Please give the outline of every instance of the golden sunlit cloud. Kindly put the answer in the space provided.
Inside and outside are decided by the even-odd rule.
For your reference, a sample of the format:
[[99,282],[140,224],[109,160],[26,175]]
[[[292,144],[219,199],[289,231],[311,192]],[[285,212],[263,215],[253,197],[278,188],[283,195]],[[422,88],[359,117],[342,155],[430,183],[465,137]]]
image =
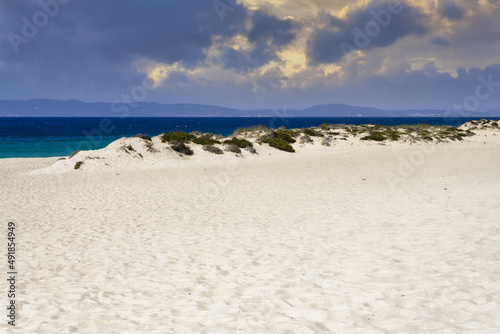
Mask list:
[[342,69],[342,67],[338,65],[332,64],[324,66],[324,76],[328,76],[332,74],[334,74],[340,72]]
[[148,77],[154,81],[155,85],[155,87],[158,87],[162,82],[168,78],[170,72],[178,71],[181,70],[181,65],[180,67],[179,63],[175,63],[171,65],[163,64],[158,64],[153,67],[148,73]]
[[146,66],[143,70],[151,80],[153,80],[155,88],[159,87],[164,81],[168,79],[171,73],[178,72],[182,73],[186,75],[191,76],[201,72],[201,69],[187,69],[178,62],[172,64],[156,63],[152,63]]
[[307,68],[307,58],[304,52],[297,50],[292,51],[288,50],[284,51],[278,53],[279,58],[285,63],[282,65],[281,69],[284,75],[291,76],[304,70]]
[[[294,42],[283,49],[276,51],[276,57],[259,67],[242,69],[226,67],[222,61],[224,50],[232,49],[248,56],[254,50],[255,46],[244,33],[226,37],[219,35],[212,36],[212,46],[204,52],[207,57],[204,63],[192,68],[179,63],[170,64],[158,63],[149,63],[141,68],[154,82],[156,87],[161,86],[173,73],[182,74],[193,84],[212,85],[217,82],[232,82],[236,85],[249,85],[256,91],[273,89],[304,88],[320,83],[340,85],[354,78],[361,80],[366,77],[390,75],[396,73],[418,71],[427,69],[456,76],[456,68],[469,65],[451,58],[445,47],[439,46],[429,49],[425,47],[420,48],[415,44],[416,40],[400,40],[397,47],[390,46],[378,49],[353,51],[335,63],[314,65],[308,60],[308,37],[325,22],[320,20],[314,21],[314,15],[321,11],[331,14],[340,19],[345,19],[373,3],[373,0],[344,0],[338,1],[314,0],[307,2],[301,1],[269,0],[250,0],[243,3],[248,8],[265,10],[282,19],[291,18],[299,22],[306,23],[298,33]],[[438,12],[440,0],[401,0],[402,5],[411,6],[419,9],[425,16],[428,27],[432,28],[433,34],[419,40],[419,46],[429,42],[436,37],[452,40],[452,35],[467,28],[469,22],[463,21],[443,20]],[[467,12],[467,4],[461,0],[455,1]],[[481,7],[490,6],[485,1],[481,0]],[[478,15],[479,11],[468,15]],[[306,13],[309,17],[304,20]]]

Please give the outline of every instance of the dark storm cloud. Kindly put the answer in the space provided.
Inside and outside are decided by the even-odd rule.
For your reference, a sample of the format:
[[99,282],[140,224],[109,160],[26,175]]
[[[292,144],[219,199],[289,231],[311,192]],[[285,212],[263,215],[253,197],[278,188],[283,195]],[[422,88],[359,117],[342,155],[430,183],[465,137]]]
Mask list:
[[296,26],[293,21],[289,19],[281,20],[273,16],[267,14],[262,11],[257,11],[252,17],[252,27],[248,35],[249,41],[254,42],[264,41],[266,42],[270,41],[273,45],[280,46],[290,43],[295,37],[293,30],[297,27]]
[[51,3],[59,6],[58,13],[49,19],[49,23],[38,29],[38,33],[25,44],[18,44],[19,51],[16,55],[8,38],[10,32],[22,37],[23,17],[32,23],[34,19],[33,15],[42,10],[39,4],[33,1],[28,3],[24,1],[4,2],[0,5],[2,12],[2,18],[6,20],[1,26],[2,44],[0,56],[3,61],[49,56],[56,59],[61,57],[60,50],[73,51],[73,55],[84,54],[97,54],[102,58],[115,61],[137,57],[142,57],[167,63],[182,61],[186,64],[194,64],[205,59],[205,50],[212,45],[212,35],[231,36],[240,31],[248,13],[243,6],[237,6],[224,20],[220,19],[210,1],[203,0],[169,1],[152,0],[139,2],[134,0],[116,0],[104,1],[92,0],[78,1],[74,0],[64,5],[60,5],[54,0],[42,0],[42,3]]
[[446,46],[444,47],[450,46],[450,44],[449,40],[445,37],[439,36],[437,36],[433,38],[432,37],[431,42],[432,44],[440,46]]
[[451,20],[461,20],[464,16],[464,10],[460,7],[456,5],[453,3],[446,3],[442,5],[441,5],[439,9],[439,12],[442,16]]
[[225,48],[222,53],[220,60],[224,65],[224,68],[229,69],[233,69],[239,72],[247,72],[251,70],[261,66],[265,64],[271,60],[276,57],[275,53],[270,50],[266,48],[259,47],[251,51],[240,50],[236,50],[232,48]]
[[[48,82],[59,83],[71,81],[71,86],[92,90],[102,86],[116,87],[117,83],[137,81],[137,68],[133,68],[135,60],[142,59],[170,64],[181,61],[184,67],[195,67],[203,63],[207,56],[207,50],[214,44],[214,36],[220,36],[224,39],[240,34],[246,35],[253,48],[248,53],[230,49],[223,50],[221,60],[224,67],[244,71],[260,66],[276,58],[276,52],[295,38],[296,23],[288,19],[280,19],[261,11],[252,12],[231,0],[219,0],[227,10],[221,18],[220,8],[215,8],[212,0],[195,0],[175,1],[153,0],[141,2],[133,0],[111,0],[107,1],[89,0],[41,0],[42,6],[36,1],[5,1],[0,3],[0,62],[10,67],[3,74],[10,74],[11,80],[21,86],[23,80],[38,81],[39,84]],[[48,22],[38,27],[34,21],[38,12],[48,17]],[[46,14],[42,7],[54,11],[53,16]],[[31,32],[35,29],[34,36],[25,36],[26,31]]]
[[[195,67],[206,59],[206,50],[212,46],[214,36],[230,37],[243,31],[248,17],[248,10],[240,5],[233,5],[232,9],[222,21],[211,1],[201,0],[166,1],[156,0],[141,1],[129,0],[40,0],[26,1],[0,1],[0,73],[2,80],[0,90],[4,98],[33,97],[78,97],[86,99],[100,99],[104,96],[115,96],[127,91],[144,80],[144,74],[139,71],[136,64],[138,60],[155,61],[166,63],[182,62],[184,67]],[[48,15],[39,4],[44,5],[52,15]],[[13,47],[12,36],[17,36],[14,45],[18,50]]]
[[397,2],[392,1],[385,3],[376,2],[350,15],[344,21],[331,17],[326,28],[320,29],[311,36],[307,51],[309,60],[313,64],[325,64],[338,62],[347,54],[356,50],[367,50],[389,46],[393,44],[398,40],[410,35],[420,36],[426,34],[428,30],[423,23],[424,17],[419,9],[403,4],[396,6]]
[[253,46],[252,51],[239,50],[235,50],[231,48],[227,48],[223,51],[221,59],[225,68],[230,68],[244,72],[263,65],[276,58],[276,54],[283,46],[287,45],[294,40],[298,24],[290,19],[286,19],[282,20],[276,17],[269,15],[262,11],[257,11],[252,16],[252,26],[247,35],[248,40]]

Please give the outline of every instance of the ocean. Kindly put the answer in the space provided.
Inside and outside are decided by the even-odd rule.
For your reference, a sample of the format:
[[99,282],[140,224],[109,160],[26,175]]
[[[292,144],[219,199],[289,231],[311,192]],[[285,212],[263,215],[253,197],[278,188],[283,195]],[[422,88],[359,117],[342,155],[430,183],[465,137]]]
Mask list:
[[378,118],[359,117],[279,118],[243,118],[238,118],[83,118],[0,118],[0,158],[52,157],[67,156],[76,150],[91,150],[103,148],[113,141],[124,136],[129,137],[139,133],[146,134],[152,137],[168,131],[180,131],[189,132],[193,131],[208,132],[228,136],[237,128],[258,125],[263,125],[274,128],[282,126],[289,128],[298,128],[316,126],[326,123],[335,124],[351,124],[355,125],[364,124],[396,125],[425,123],[432,125],[445,125],[458,126],[470,120],[475,120],[480,118],[401,117],[397,118],[382,117]]

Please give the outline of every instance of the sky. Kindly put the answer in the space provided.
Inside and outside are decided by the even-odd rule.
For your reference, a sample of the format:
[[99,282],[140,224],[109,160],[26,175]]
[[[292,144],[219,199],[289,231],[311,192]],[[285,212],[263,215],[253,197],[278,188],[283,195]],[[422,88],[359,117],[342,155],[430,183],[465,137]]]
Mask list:
[[210,104],[241,109],[277,108],[300,109],[319,104],[339,103],[388,109],[447,109],[481,111],[500,107],[500,0],[409,0],[405,1],[363,0],[250,0],[246,1],[224,0],[26,0],[20,1],[0,0],[0,99],[28,99],[33,98],[76,99],[88,102],[111,102],[115,101]]

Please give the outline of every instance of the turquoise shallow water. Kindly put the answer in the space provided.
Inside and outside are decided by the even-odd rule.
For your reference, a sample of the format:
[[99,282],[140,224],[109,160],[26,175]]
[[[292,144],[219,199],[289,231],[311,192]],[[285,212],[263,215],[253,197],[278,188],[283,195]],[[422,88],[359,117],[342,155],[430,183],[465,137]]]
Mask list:
[[46,157],[67,156],[76,150],[89,150],[103,148],[113,141],[124,136],[132,136],[139,133],[155,136],[168,131],[198,131],[224,135],[230,135],[236,128],[263,124],[262,125],[276,128],[283,126],[290,128],[297,128],[315,126],[325,123],[340,124],[370,124],[393,125],[426,123],[433,125],[447,125],[458,126],[466,122],[477,118],[421,118],[417,117],[405,118],[367,118],[363,117],[347,118],[322,118],[128,118],[124,119],[114,118],[0,118],[0,158]]

